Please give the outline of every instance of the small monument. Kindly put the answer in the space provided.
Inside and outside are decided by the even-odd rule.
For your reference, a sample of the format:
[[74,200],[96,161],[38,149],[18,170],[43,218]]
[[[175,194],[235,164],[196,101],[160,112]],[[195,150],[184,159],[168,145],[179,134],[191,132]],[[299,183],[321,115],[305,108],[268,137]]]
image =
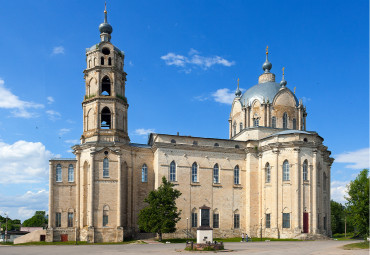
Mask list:
[[212,243],[213,241],[213,230],[210,226],[210,207],[203,205],[204,206],[200,207],[201,224],[197,229],[197,242],[198,244],[202,243],[206,243],[208,242]]

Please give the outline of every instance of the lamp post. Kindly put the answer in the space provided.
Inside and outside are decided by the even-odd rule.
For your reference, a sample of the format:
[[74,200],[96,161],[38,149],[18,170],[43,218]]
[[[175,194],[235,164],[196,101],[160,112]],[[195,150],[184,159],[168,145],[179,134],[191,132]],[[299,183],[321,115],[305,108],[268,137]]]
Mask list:
[[186,218],[187,222],[187,228],[186,232],[187,240],[185,241],[188,241],[188,219],[190,218]]

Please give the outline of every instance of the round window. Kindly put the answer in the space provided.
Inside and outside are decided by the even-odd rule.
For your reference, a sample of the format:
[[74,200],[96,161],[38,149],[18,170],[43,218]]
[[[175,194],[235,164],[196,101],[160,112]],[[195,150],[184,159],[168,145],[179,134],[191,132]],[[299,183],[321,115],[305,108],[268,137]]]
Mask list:
[[102,52],[104,55],[109,55],[110,53],[110,52],[109,48],[104,48],[103,47]]

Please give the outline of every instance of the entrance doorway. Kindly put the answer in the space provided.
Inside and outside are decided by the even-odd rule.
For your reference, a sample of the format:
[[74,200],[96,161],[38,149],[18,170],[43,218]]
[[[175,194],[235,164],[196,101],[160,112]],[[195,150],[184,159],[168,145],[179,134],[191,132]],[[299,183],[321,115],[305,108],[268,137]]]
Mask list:
[[61,242],[67,242],[68,240],[68,234],[61,234]]
[[303,231],[304,233],[308,233],[309,221],[308,222],[309,218],[308,214],[309,213],[305,212],[303,214]]

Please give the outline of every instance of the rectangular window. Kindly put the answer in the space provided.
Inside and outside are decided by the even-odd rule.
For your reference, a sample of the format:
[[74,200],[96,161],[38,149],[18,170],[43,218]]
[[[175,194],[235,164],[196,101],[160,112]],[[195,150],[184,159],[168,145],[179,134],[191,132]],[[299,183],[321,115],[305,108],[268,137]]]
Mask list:
[[213,228],[219,228],[219,214],[217,213],[218,214],[213,214]]
[[240,227],[240,214],[234,214],[234,229],[239,229]]
[[55,222],[55,227],[61,227],[61,213],[59,212],[56,213]]
[[192,213],[192,222],[191,226],[193,227],[197,227],[197,213]]
[[320,214],[318,214],[317,217],[317,228],[320,229]]
[[270,221],[270,214],[266,214],[266,228],[270,228],[270,224],[271,226]]
[[283,228],[290,228],[290,213],[283,213]]
[[272,128],[276,128],[276,117],[272,117]]
[[325,231],[327,228],[327,220],[325,215],[323,218],[324,223],[323,221],[323,225],[324,224],[323,226]]
[[68,212],[68,227],[73,227],[73,220],[74,216],[73,218],[73,212]]

